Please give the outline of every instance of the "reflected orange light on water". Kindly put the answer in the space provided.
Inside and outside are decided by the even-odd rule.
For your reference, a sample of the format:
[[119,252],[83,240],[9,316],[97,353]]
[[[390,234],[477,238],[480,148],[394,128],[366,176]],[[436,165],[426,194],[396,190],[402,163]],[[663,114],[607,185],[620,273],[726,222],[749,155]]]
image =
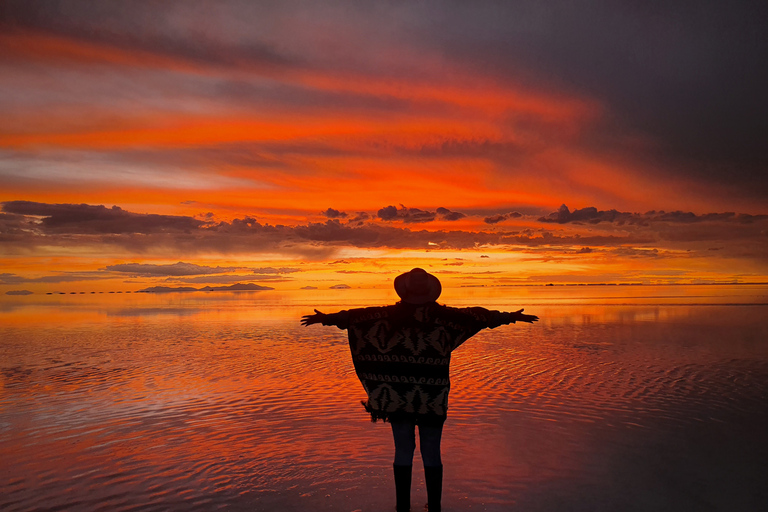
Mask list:
[[[362,499],[371,482],[389,473],[392,445],[388,426],[371,424],[358,401],[366,395],[353,372],[345,332],[332,327],[300,327],[299,318],[316,307],[329,311],[394,302],[391,290],[349,289],[282,292],[38,297],[0,309],[4,357],[0,405],[10,428],[0,432],[0,455],[17,477],[5,486],[6,495],[40,509],[66,504],[69,495],[122,510],[138,501],[164,503],[173,495],[195,510],[197,499],[265,506],[267,489],[300,489],[306,504],[331,493],[337,499]],[[458,306],[477,305],[504,310],[521,308],[542,318],[536,325],[518,324],[482,331],[453,353],[451,402],[443,445],[449,500],[464,496],[494,496],[507,504],[525,489],[587,474],[603,478],[591,462],[627,435],[689,423],[703,417],[729,418],[733,407],[753,407],[762,401],[759,380],[768,352],[749,341],[765,325],[762,305],[723,306],[764,298],[766,290],[742,286],[725,291],[718,287],[644,287],[645,295],[619,287],[514,287],[505,295],[494,289],[446,290],[445,303]],[[385,503],[390,492],[384,485],[371,498]]]

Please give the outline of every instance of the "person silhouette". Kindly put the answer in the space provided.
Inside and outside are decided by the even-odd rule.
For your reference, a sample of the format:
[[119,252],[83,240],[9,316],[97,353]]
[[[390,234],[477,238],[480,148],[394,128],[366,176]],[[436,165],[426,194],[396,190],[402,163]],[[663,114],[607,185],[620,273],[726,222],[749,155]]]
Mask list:
[[394,305],[352,309],[326,315],[316,309],[314,314],[302,316],[301,324],[307,326],[318,323],[347,330],[354,369],[368,397],[362,404],[375,423],[379,419],[391,424],[395,447],[393,468],[396,494],[396,511],[401,512],[410,510],[410,496],[416,425],[419,431],[420,449],[424,468],[429,512],[439,512],[441,508],[443,469],[440,448],[443,425],[447,416],[448,405],[450,356],[453,350],[482,329],[518,322],[534,323],[538,316],[522,314],[523,309],[513,312],[502,312],[479,307],[455,308],[441,305],[436,302],[442,291],[440,280],[419,267],[395,278],[394,287],[401,300]]

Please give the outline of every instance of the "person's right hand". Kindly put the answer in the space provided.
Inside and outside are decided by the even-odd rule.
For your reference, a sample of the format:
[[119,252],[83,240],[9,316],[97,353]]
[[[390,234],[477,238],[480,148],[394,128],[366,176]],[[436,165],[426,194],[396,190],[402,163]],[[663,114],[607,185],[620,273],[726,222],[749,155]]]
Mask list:
[[306,326],[322,322],[325,314],[321,312],[314,308],[315,314],[309,315],[302,316],[301,325]]
[[538,316],[532,315],[527,315],[522,313],[524,309],[519,310],[511,313],[511,318],[516,322],[521,322],[532,323],[539,320]]

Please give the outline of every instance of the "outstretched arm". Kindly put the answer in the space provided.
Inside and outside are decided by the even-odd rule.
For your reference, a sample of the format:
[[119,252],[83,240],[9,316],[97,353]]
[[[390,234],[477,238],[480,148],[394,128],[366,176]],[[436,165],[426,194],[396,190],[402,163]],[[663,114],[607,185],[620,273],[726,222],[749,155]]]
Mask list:
[[346,329],[348,327],[349,319],[349,311],[341,311],[337,313],[325,314],[315,309],[315,314],[307,315],[303,316],[301,320],[302,325],[307,326],[318,323],[327,326],[336,326],[342,329]]
[[527,315],[522,313],[525,309],[521,309],[514,312],[507,313],[510,315],[510,323],[522,322],[531,323],[538,321],[538,316],[532,315]]
[[468,324],[473,326],[475,333],[484,328],[495,328],[499,326],[519,322],[533,323],[538,320],[537,316],[523,314],[524,308],[514,312],[505,312],[494,310],[490,310],[480,307],[471,307],[452,310],[467,316],[463,317]]

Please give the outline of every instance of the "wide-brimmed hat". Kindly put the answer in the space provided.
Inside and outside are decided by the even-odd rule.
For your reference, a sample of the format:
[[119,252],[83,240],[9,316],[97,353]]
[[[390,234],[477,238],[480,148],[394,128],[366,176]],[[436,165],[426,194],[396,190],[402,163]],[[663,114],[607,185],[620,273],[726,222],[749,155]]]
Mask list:
[[439,279],[420,268],[415,268],[408,272],[395,277],[394,286],[397,293],[404,302],[412,304],[423,304],[436,301],[440,295],[442,289]]

